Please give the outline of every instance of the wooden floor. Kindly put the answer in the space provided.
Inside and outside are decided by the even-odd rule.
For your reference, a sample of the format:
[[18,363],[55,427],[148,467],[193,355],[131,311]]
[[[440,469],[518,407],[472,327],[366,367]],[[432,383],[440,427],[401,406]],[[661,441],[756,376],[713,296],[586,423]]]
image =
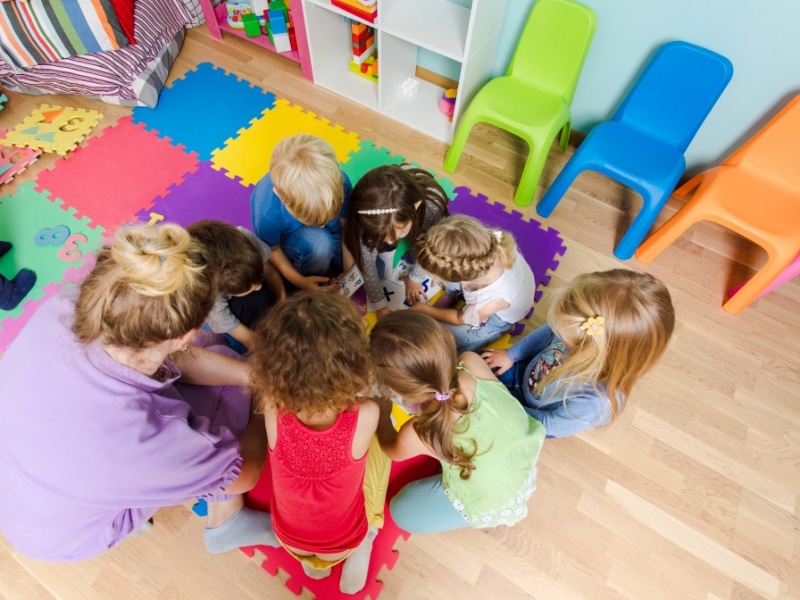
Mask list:
[[[720,310],[725,290],[753,272],[762,259],[759,249],[712,225],[698,225],[649,265],[615,260],[611,251],[638,204],[636,196],[599,175],[583,173],[545,224],[562,232],[568,248],[550,285],[556,285],[582,272],[620,267],[649,271],[669,284],[679,316],[676,331],[664,360],[642,381],[619,421],[607,429],[562,440],[548,440],[541,455],[538,489],[529,503],[530,517],[514,527],[417,536],[396,545],[401,557],[393,570],[381,572],[384,599],[588,599],[625,598],[646,600],[800,598],[800,472],[800,277],[753,304],[737,317]],[[18,556],[0,535],[0,596],[7,599],[293,599],[282,583],[238,551],[212,557],[202,549],[202,522],[183,505],[159,511],[154,529],[97,559],[73,565],[47,565]],[[209,61],[440,174],[447,146],[303,81],[295,64],[236,38],[217,43],[203,26],[190,32],[172,76],[178,76],[199,62]],[[511,200],[526,149],[511,138],[487,127],[474,132],[453,180],[512,208]],[[80,99],[52,97],[36,98],[9,93],[10,101],[0,120],[8,128],[41,103],[93,106],[106,113],[105,125],[129,111]],[[568,156],[555,148],[540,184],[544,190]],[[207,96],[209,119],[232,106],[214,106],[214,89]],[[47,157],[18,180],[29,180],[54,161]],[[549,301],[546,291],[531,324],[541,324]],[[527,218],[536,218],[533,207],[521,209]],[[675,212],[671,203],[662,218]]]

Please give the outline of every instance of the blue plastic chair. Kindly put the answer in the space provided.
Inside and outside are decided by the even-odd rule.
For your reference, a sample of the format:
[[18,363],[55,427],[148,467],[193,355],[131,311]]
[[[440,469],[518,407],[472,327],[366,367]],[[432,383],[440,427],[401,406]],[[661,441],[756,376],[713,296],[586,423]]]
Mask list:
[[579,173],[585,170],[597,171],[630,187],[642,196],[643,206],[614,251],[619,259],[630,259],[658,216],[685,170],[685,151],[732,77],[733,67],[728,59],[707,49],[681,41],[674,41],[661,46],[611,119],[594,127],[569,160],[537,205],[538,215],[548,217]]

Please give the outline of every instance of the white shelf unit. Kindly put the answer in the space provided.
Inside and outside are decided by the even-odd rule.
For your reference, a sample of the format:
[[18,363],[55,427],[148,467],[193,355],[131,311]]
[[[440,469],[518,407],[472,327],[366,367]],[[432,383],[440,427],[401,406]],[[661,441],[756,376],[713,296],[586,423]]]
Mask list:
[[[362,20],[330,4],[330,0],[302,0],[314,82],[349,99],[404,123],[442,141],[450,142],[461,112],[482,85],[490,79],[507,0],[472,0],[471,6],[467,7],[445,0],[378,0],[378,12],[375,23],[364,22],[375,29],[379,69],[378,83],[373,82],[350,72],[348,66],[352,53],[349,27],[343,17]],[[404,94],[400,86],[408,77],[415,77],[419,48],[449,59],[459,65],[458,90],[452,123],[437,108],[445,88],[420,80],[419,90],[413,95]]]

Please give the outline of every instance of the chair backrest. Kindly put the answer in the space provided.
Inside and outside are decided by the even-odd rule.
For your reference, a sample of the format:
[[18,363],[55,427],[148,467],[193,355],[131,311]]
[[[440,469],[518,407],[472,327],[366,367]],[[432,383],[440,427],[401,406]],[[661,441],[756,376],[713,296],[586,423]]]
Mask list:
[[797,155],[800,150],[800,94],[786,104],[776,115],[748,140],[729,158],[724,161],[725,165],[739,165],[747,170],[776,183],[781,187],[800,193],[800,162]]
[[672,41],[661,46],[646,67],[611,119],[613,121],[620,121],[684,152],[731,79],[734,68],[728,58],[704,48],[682,41]]
[[519,40],[506,74],[512,77],[521,79],[538,88],[547,91],[571,104],[580,73],[586,58],[596,27],[596,15],[590,8],[569,0],[537,0],[533,6]]

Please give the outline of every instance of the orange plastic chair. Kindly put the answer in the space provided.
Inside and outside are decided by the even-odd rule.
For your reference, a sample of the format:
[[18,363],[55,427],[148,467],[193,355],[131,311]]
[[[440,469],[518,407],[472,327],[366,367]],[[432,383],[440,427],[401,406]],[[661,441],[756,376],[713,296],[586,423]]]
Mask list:
[[800,95],[798,95],[753,136],[720,165],[696,176],[676,190],[675,195],[684,196],[697,188],[686,204],[638,248],[634,256],[642,262],[649,262],[695,223],[704,220],[716,222],[761,246],[767,252],[767,261],[756,274],[737,290],[722,306],[725,311],[735,315],[744,309],[776,280],[800,253],[800,168],[797,157],[800,146]]

